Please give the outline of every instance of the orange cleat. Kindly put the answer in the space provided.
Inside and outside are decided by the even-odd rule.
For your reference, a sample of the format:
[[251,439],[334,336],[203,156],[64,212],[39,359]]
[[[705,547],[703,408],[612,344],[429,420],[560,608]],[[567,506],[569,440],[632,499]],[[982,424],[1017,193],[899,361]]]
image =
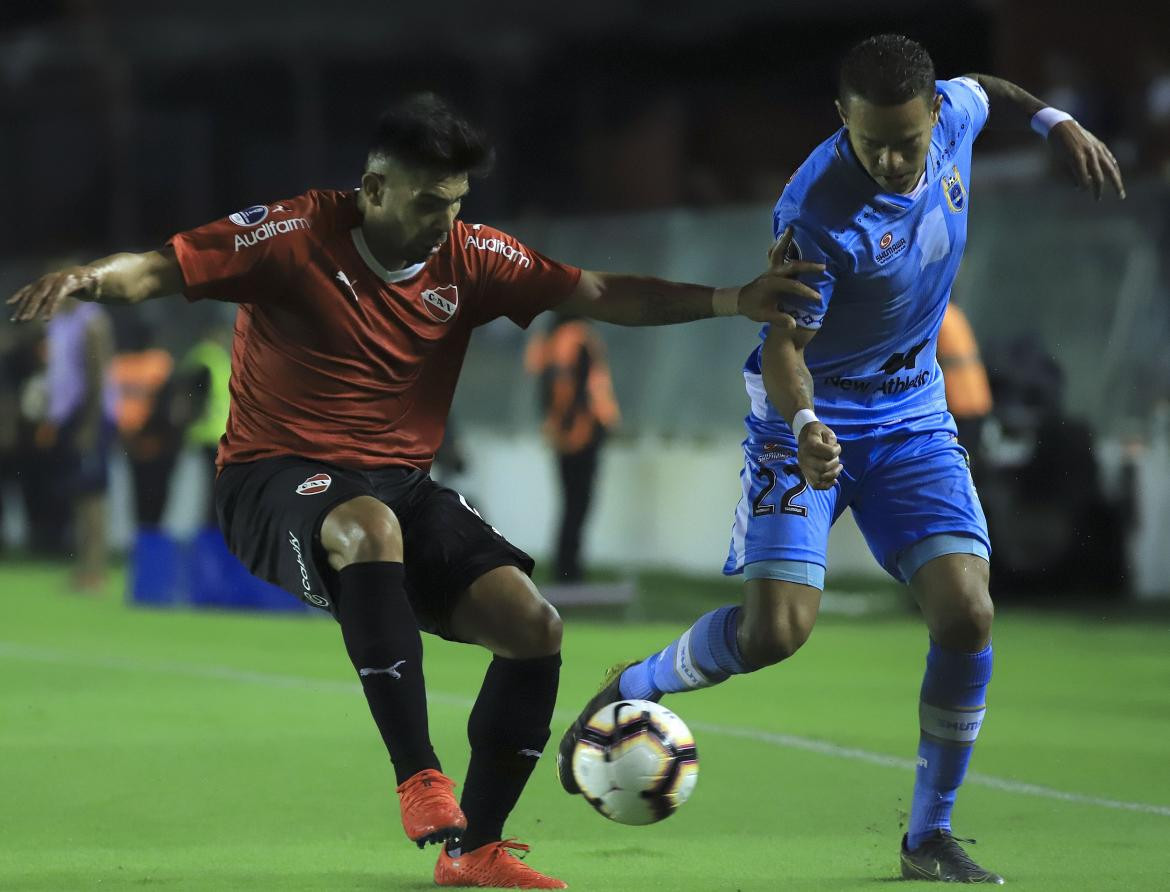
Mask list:
[[506,849],[513,849],[526,854],[530,846],[508,839],[487,844],[453,858],[444,848],[439,857],[434,874],[434,881],[437,886],[487,888],[544,889],[568,889],[566,882],[542,874],[526,865],[521,859]]
[[459,836],[466,827],[466,819],[453,794],[454,782],[437,770],[427,769],[413,775],[397,788],[400,801],[402,823],[407,836],[422,849],[428,843],[440,843]]

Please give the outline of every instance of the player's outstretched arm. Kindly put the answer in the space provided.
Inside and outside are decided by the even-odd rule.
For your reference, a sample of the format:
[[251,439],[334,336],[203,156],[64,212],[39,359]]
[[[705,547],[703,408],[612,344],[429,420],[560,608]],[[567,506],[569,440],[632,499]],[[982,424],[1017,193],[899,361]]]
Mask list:
[[792,317],[781,309],[783,305],[802,301],[812,303],[820,301],[817,292],[795,278],[799,275],[820,272],[824,265],[787,258],[792,235],[788,230],[773,246],[769,254],[769,268],[761,275],[742,287],[722,288],[677,283],[653,278],[584,270],[576,289],[558,309],[618,325],[641,326],[680,323],[724,315],[742,315],[755,321],[785,328],[796,327]]
[[815,489],[825,490],[832,487],[843,469],[840,459],[841,448],[833,431],[817,419],[813,411],[813,380],[804,359],[804,348],[816,334],[814,330],[799,328],[779,328],[772,325],[765,339],[761,355],[762,376],[768,397],[775,408],[789,421],[798,441],[798,462],[807,481]]
[[1106,145],[1067,114],[1045,106],[1044,102],[1012,82],[985,74],[969,74],[968,78],[977,81],[986,93],[991,111],[989,126],[1034,130],[1047,138],[1050,148],[1065,166],[1078,188],[1091,191],[1099,201],[1107,187],[1111,186],[1122,199],[1127,196],[1117,160]]
[[183,286],[182,274],[172,249],[165,248],[160,251],[115,254],[82,266],[71,267],[45,276],[17,291],[6,303],[13,307],[11,320],[19,322],[50,318],[65,297],[110,304],[134,304],[148,299],[179,293]]

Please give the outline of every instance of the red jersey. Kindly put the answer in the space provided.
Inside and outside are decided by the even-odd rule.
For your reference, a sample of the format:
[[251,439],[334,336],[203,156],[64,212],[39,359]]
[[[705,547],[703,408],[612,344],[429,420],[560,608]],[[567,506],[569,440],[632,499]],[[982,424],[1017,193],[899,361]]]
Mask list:
[[457,221],[443,246],[425,261],[397,272],[384,269],[366,247],[355,192],[314,191],[267,206],[255,206],[171,238],[189,300],[214,299],[239,303],[232,354],[231,409],[217,459],[219,466],[293,454],[354,468],[405,465],[427,470],[441,441],[459,373],[473,328],[504,315],[525,328],[537,314],[562,302],[576,286],[581,270],[546,258],[499,230]]

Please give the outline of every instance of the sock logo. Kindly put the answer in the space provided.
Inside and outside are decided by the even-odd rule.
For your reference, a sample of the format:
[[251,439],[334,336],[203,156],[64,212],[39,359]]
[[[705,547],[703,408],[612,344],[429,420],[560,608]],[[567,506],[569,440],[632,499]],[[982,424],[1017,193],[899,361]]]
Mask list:
[[368,668],[363,668],[359,670],[359,676],[366,677],[381,674],[386,674],[395,679],[401,679],[401,674],[397,671],[400,666],[404,664],[407,660],[400,660],[391,666],[382,669]]
[[541,758],[542,754],[540,750],[525,748],[518,750],[518,755],[528,757],[533,759],[537,759]]

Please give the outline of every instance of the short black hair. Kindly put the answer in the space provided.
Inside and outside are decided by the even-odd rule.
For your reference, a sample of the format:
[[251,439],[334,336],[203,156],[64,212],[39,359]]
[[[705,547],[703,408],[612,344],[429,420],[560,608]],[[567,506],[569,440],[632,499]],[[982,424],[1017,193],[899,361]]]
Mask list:
[[426,168],[445,174],[471,173],[484,175],[493,164],[495,152],[486,135],[445,100],[433,93],[425,92],[409,96],[387,109],[379,119],[369,149],[369,157],[388,156],[410,166]]
[[934,63],[925,47],[905,36],[896,34],[883,34],[870,37],[854,46],[845,56],[840,67],[838,85],[838,97],[843,106],[852,95],[879,106],[901,105],[920,95],[930,103],[936,92]]

